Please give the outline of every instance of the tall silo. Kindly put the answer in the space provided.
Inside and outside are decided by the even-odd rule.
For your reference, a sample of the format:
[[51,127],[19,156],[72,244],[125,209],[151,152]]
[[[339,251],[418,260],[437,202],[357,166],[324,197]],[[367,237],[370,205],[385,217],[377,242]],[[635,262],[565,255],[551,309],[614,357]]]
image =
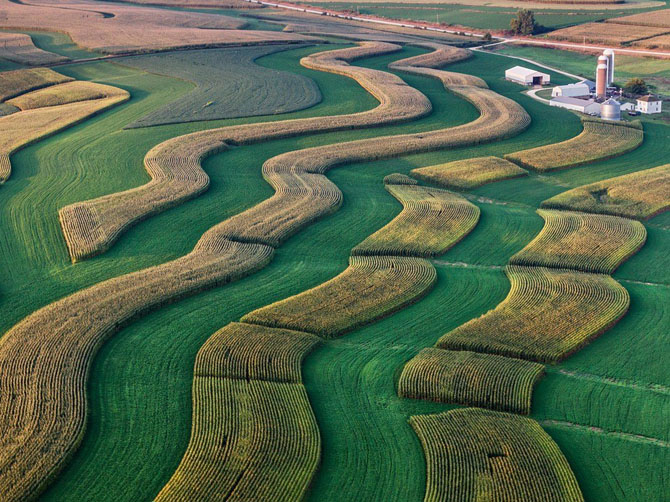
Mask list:
[[616,121],[621,120],[621,114],[620,105],[617,101],[611,98],[601,104],[601,118],[605,120],[611,120]]
[[[596,76],[596,98],[606,98],[607,81],[608,67],[606,63],[601,63],[599,57],[599,63],[597,67]],[[606,59],[602,55],[601,58]]]
[[608,86],[612,85],[614,77],[614,50],[610,49],[606,49],[603,54],[607,59],[608,71],[608,75],[607,82]]

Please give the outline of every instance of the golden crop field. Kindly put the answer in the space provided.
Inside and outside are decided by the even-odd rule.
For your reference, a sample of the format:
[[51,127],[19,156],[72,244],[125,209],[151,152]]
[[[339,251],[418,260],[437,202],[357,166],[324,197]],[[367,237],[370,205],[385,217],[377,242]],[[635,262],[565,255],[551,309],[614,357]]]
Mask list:
[[404,367],[398,382],[398,392],[401,397],[430,400],[452,404],[481,407],[499,411],[524,414],[530,414],[532,393],[535,383],[544,375],[544,366],[538,363],[489,354],[482,354],[466,351],[453,351],[434,348],[425,348]]
[[540,209],[538,213],[545,221],[545,225],[541,233],[523,249],[510,258],[510,264],[517,265],[564,268],[590,272],[612,274],[616,268],[644,245],[647,235],[645,227],[640,222],[615,216]]
[[640,26],[664,28],[670,29],[670,11],[666,9],[655,10],[655,11],[630,15],[626,16],[613,18],[606,21],[608,23],[634,26],[636,30]]
[[493,500],[505,502],[583,502],[584,498],[567,461],[557,446],[537,422],[521,416],[499,412],[469,408],[449,411],[434,415],[412,416],[410,423],[420,438],[426,456],[427,468],[427,487],[425,501],[476,502],[483,500]]
[[451,350],[466,350],[489,353],[548,363],[560,361],[609,328],[627,312],[630,301],[628,292],[609,276],[598,274],[589,274],[567,270],[509,265],[506,272],[512,285],[508,296],[500,305],[478,318],[474,319],[444,335],[437,343],[438,347]]
[[497,157],[482,157],[478,158],[468,159],[415,169],[411,171],[412,175],[424,181],[448,188],[459,190],[469,190],[489,183],[526,175],[527,171],[508,161]]
[[578,25],[558,30],[551,32],[551,38],[557,40],[561,40],[580,43],[605,44],[615,44],[628,43],[665,34],[669,32],[670,28],[666,27],[643,26],[639,25],[632,27],[628,25],[609,23],[601,23],[597,22]]
[[5,101],[16,96],[45,87],[74,80],[72,78],[61,74],[47,68],[36,68],[34,69],[25,69],[9,71],[0,73],[0,101]]
[[64,56],[43,50],[36,47],[29,35],[21,33],[11,33],[5,32],[0,34],[0,58],[26,65],[35,65],[59,62],[67,60]]
[[352,250],[352,255],[385,255],[430,257],[443,254],[472,230],[478,222],[480,209],[459,195],[443,190],[404,184],[392,184],[386,183],[385,187],[403,206],[402,212],[387,225],[367,238]]
[[643,140],[643,131],[640,123],[629,123],[609,122],[588,118],[582,118],[584,128],[581,134],[569,140],[505,155],[505,159],[512,161],[523,167],[540,171],[547,171],[557,169],[563,169],[612,158],[629,152],[640,146]]
[[629,218],[646,219],[670,209],[670,165],[666,164],[656,167],[582,186],[561,193],[543,202],[543,207],[617,215]]
[[64,105],[84,101],[123,96],[127,96],[127,92],[111,86],[85,81],[72,81],[55,85],[20,95],[5,102],[22,110],[28,110],[46,107]]

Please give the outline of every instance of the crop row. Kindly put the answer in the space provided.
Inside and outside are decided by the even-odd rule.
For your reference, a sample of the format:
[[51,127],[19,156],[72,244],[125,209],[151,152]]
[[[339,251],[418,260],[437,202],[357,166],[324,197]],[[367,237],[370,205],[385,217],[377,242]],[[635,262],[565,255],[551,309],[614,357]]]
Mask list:
[[494,410],[525,414],[530,413],[533,386],[544,373],[544,366],[537,363],[495,355],[464,351],[454,351],[431,348],[425,348],[405,366],[398,382],[398,392],[401,397],[429,400],[488,408]]
[[497,157],[479,157],[419,168],[412,170],[411,174],[421,180],[448,188],[459,190],[470,190],[491,182],[524,176],[528,172],[511,162]]
[[37,48],[28,34],[20,33],[6,33],[0,33],[0,58],[26,65],[34,65],[47,64],[65,61],[69,58]]
[[609,214],[638,219],[647,219],[670,209],[670,163],[652,168],[582,186],[561,193],[543,202],[542,207]]
[[428,502],[473,502],[488,501],[511,502],[583,502],[581,491],[567,461],[556,444],[536,421],[517,415],[472,408],[466,408],[438,414],[411,417],[410,422],[420,439],[424,449],[427,463],[427,488],[424,500]]
[[[9,94],[20,92],[28,87],[43,87],[49,85],[53,86],[23,94],[8,101],[7,104],[26,109],[0,117],[0,179],[0,183],[6,181],[11,173],[10,155],[22,148],[79,122],[130,98],[128,92],[111,86],[86,82],[68,82],[56,86],[58,78],[50,74],[34,76],[30,73],[26,76],[28,84],[21,87],[10,82],[5,92]],[[34,72],[38,70],[18,70],[20,72]]]
[[[401,50],[399,45],[369,42],[356,47],[314,54],[302,59],[301,63],[307,67],[348,76],[357,81],[376,98],[380,101],[380,105],[371,111],[323,118],[319,117],[226,127],[193,133],[170,139],[152,148],[144,159],[145,168],[152,179],[149,183],[137,188],[70,205],[61,209],[60,216],[71,258],[77,261],[105,251],[130,226],[145,218],[179,204],[202,193],[209,187],[209,178],[200,166],[204,158],[226,149],[230,145],[241,145],[314,132],[321,132],[363,127],[369,127],[414,119],[430,112],[431,104],[421,92],[405,84],[401,79],[385,72],[349,65],[349,61]],[[82,221],[76,221],[81,214],[91,215]]]
[[359,326],[398,310],[415,301],[429,291],[436,280],[436,271],[430,263],[420,258],[387,256],[351,256],[350,265],[344,272],[327,282],[307,291],[246,314],[241,321],[267,326],[304,331],[328,338],[340,335]]
[[583,118],[583,132],[577,136],[565,141],[505,155],[505,158],[518,164],[523,167],[540,171],[568,168],[603,160],[622,155],[637,148],[643,142],[643,130],[639,122],[631,123],[610,122]]
[[403,204],[403,211],[387,225],[367,238],[352,250],[352,255],[386,255],[432,257],[442,254],[458,242],[474,228],[478,221],[480,212],[479,208],[459,195],[443,190],[414,185],[386,183],[386,189]]
[[624,261],[645,244],[647,233],[645,227],[637,221],[616,216],[592,214],[578,212],[541,209],[537,211],[545,221],[542,231],[525,247],[510,259],[510,264],[517,265],[564,268],[590,272],[611,274]]
[[605,331],[626,313],[630,300],[627,291],[609,276],[565,270],[509,265],[506,270],[511,283],[511,289],[506,299],[493,310],[456,328],[442,337],[437,343],[438,347],[451,350],[467,350],[496,354],[541,362],[557,362],[574,352],[590,340]]
[[72,78],[61,74],[47,68],[37,68],[33,69],[17,70],[0,72],[0,101],[4,101],[24,93],[57,84],[72,81]]

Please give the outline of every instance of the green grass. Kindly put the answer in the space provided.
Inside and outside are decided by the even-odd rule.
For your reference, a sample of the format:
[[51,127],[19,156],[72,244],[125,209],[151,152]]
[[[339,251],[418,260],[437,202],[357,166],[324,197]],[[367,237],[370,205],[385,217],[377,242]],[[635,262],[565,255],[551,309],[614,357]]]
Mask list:
[[176,123],[279,114],[305,109],[318,103],[322,99],[318,87],[313,80],[293,73],[271,69],[255,64],[255,60],[286,49],[291,46],[259,46],[226,49],[183,51],[126,58],[120,59],[119,63],[152,73],[160,74],[192,82],[197,86],[190,93],[146,115],[127,127],[142,127]]
[[[259,273],[233,284],[172,304],[130,325],[105,344],[94,363],[89,386],[89,428],[79,451],[43,500],[150,500],[170,477],[185,450],[190,431],[192,367],[197,350],[214,331],[254,309],[322,283],[346,269],[350,249],[393,218],[402,208],[383,188],[382,179],[388,174],[463,158],[496,155],[567,139],[582,130],[576,116],[563,110],[551,109],[520,94],[520,87],[501,79],[508,62],[496,56],[479,55],[450,69],[484,76],[493,89],[521,102],[533,118],[533,124],[518,137],[488,145],[339,167],[328,175],[344,192],[344,204],[338,212],[306,228],[280,247],[273,262]],[[147,181],[141,161],[148,148],[169,137],[206,127],[268,119],[221,121],[123,131],[121,127],[192,89],[186,82],[147,74],[106,62],[65,67],[63,73],[127,88],[134,97],[126,104],[14,155],[14,176],[0,188],[0,223],[5,230],[0,249],[7,265],[0,269],[0,327],[4,330],[36,308],[77,289],[109,277],[174,258],[189,251],[205,229],[273,194],[261,176],[261,162],[283,151],[350,139],[443,127],[473,120],[478,115],[472,106],[445,92],[437,81],[402,75],[407,82],[423,91],[435,105],[433,114],[415,123],[363,131],[349,131],[296,138],[237,148],[208,159],[204,164],[212,185],[203,196],[148,220],[129,230],[108,253],[72,267],[69,263],[55,213],[64,204],[136,186]],[[396,398],[394,383],[404,362],[449,330],[495,306],[504,298],[510,285],[499,267],[533,238],[543,225],[534,208],[543,200],[567,188],[656,165],[669,148],[664,125],[644,125],[648,140],[641,148],[618,159],[551,174],[505,181],[479,188],[472,199],[482,210],[481,222],[468,237],[437,261],[438,284],[423,300],[389,318],[326,344],[308,357],[303,374],[323,436],[324,457],[310,496],[315,500],[418,500],[425,486],[425,466],[418,440],[406,422],[408,416],[448,409],[444,406]],[[586,494],[615,494],[602,500],[636,500],[625,494],[654,491],[642,483],[661,483],[657,475],[646,471],[634,479],[629,469],[660,471],[667,453],[629,447],[632,457],[617,463],[612,441],[586,448],[579,435],[550,430],[570,459]],[[324,101],[311,109],[270,119],[359,111],[373,107],[376,102],[349,79],[299,68],[298,57],[321,48],[303,48],[270,56],[261,63],[312,77],[322,90]],[[628,351],[622,349],[603,364],[619,379],[651,360],[664,347],[660,330],[651,343],[634,345],[639,351],[623,371]],[[621,341],[632,332],[624,327],[598,339],[563,365],[584,373],[616,343],[600,346],[612,336]],[[641,316],[630,327],[638,334],[668,298],[653,295],[641,285],[638,299],[627,283]],[[552,409],[561,410],[582,390],[579,381],[563,386],[570,394],[557,395]],[[383,69],[389,61],[420,52],[409,47],[405,52],[364,61],[364,65]],[[645,265],[634,258],[618,272],[634,280]],[[592,475],[602,458],[609,458],[607,481]],[[595,393],[591,406],[607,415],[606,400]],[[650,382],[663,370],[659,357],[649,369]],[[658,237],[651,252],[661,260],[664,237]],[[623,491],[616,492],[613,479],[627,480]],[[615,414],[601,418],[603,423],[615,423]],[[469,266],[456,266],[441,262],[464,262]],[[622,402],[615,388],[611,400]],[[561,420],[561,412],[551,413],[550,418]]]
[[[423,4],[419,2],[395,2],[368,4],[364,3],[323,3],[310,1],[305,3],[330,9],[358,11],[362,14],[377,15],[397,19],[406,19],[450,24],[482,29],[499,30],[509,29],[510,21],[515,15],[517,9],[467,5],[445,2],[441,4]],[[546,9],[533,9],[538,23],[548,28],[555,29],[644,11],[644,9],[624,10],[552,10],[548,5]]]

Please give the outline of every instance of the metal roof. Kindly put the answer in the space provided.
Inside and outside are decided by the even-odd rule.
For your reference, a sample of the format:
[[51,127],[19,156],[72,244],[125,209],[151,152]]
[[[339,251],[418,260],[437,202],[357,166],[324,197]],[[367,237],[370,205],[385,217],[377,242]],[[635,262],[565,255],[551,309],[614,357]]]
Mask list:
[[638,100],[636,101],[651,102],[657,102],[662,101],[660,98],[654,97],[651,95],[647,95],[636,99]]
[[515,66],[505,71],[508,72],[520,77],[541,76],[549,78],[548,74],[537,71],[527,68],[519,66]]
[[595,103],[595,101],[590,99],[588,100],[580,99],[572,97],[554,97],[551,101],[562,103],[575,105],[580,106],[587,106],[591,104]]

